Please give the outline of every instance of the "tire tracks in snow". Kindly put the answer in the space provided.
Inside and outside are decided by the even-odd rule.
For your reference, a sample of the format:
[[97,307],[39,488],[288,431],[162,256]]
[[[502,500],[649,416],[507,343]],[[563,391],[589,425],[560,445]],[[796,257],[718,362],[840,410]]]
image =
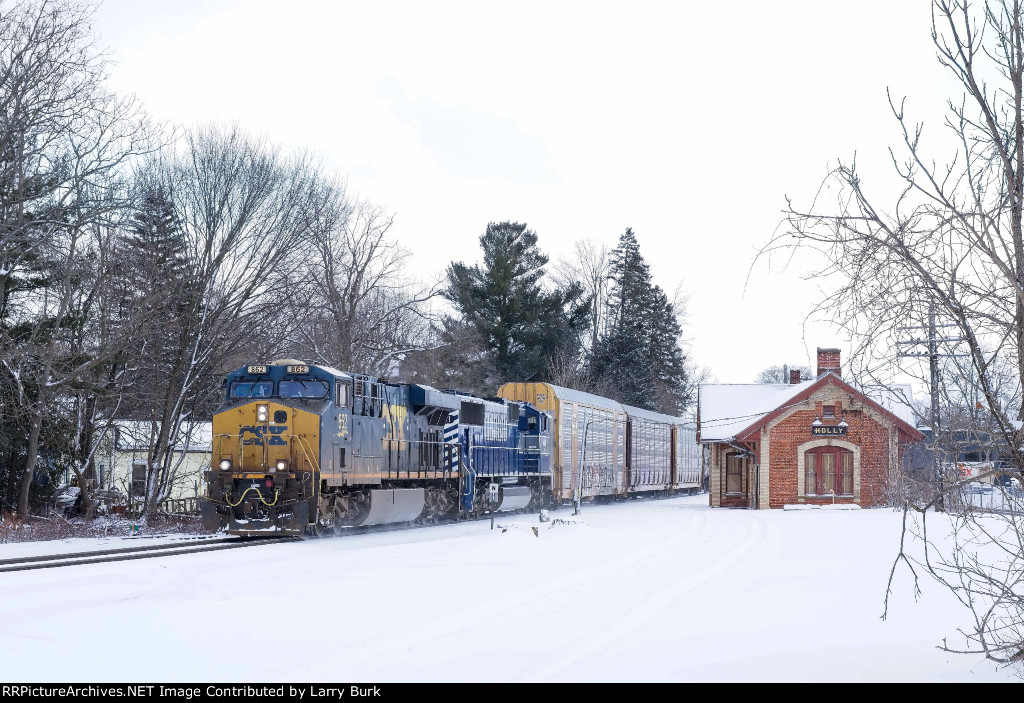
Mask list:
[[[462,604],[418,625],[415,633],[399,631],[371,641],[359,648],[357,655],[345,657],[345,665],[352,671],[364,671],[366,666],[385,661],[398,649],[409,649],[424,645],[437,647],[439,641],[445,639],[459,640],[474,633],[468,632],[483,622],[501,622],[506,615],[513,615],[525,602],[542,603],[550,609],[557,607],[557,601],[565,592],[576,591],[578,586],[599,584],[601,578],[656,558],[663,557],[667,550],[682,541],[697,542],[703,540],[708,529],[708,517],[700,513],[693,513],[685,529],[667,535],[636,550],[553,578],[541,578],[527,588],[516,592],[515,597],[502,599],[496,603],[493,599],[480,599],[468,605]],[[322,663],[337,665],[337,658],[323,658]],[[599,620],[604,614],[594,613],[594,621]]]
[[709,541],[694,553],[685,556],[690,563],[705,563],[704,567],[680,581],[673,581],[647,594],[639,604],[623,612],[613,621],[564,656],[527,674],[512,678],[516,682],[546,682],[589,657],[607,650],[617,642],[642,629],[648,623],[658,617],[703,584],[728,571],[741,562],[763,542],[765,537],[765,527],[759,515],[744,515],[748,523],[748,531],[738,540],[737,547],[725,553],[698,559],[713,550]]

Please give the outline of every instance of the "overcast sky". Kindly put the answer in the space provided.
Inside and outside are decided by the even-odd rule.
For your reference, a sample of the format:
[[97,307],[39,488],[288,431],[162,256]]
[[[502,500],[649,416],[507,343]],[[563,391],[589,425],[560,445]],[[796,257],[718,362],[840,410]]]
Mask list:
[[426,279],[439,275],[451,260],[478,261],[478,239],[489,221],[515,220],[529,224],[552,259],[568,254],[577,239],[594,238],[612,245],[631,226],[659,284],[671,293],[680,280],[691,296],[686,330],[693,358],[723,382],[751,382],[758,371],[773,364],[814,364],[815,346],[838,346],[848,353],[844,339],[824,324],[802,327],[820,293],[801,279],[803,261],[784,270],[757,265],[746,282],[754,256],[779,224],[786,194],[806,205],[831,164],[856,152],[871,187],[886,192],[888,147],[898,145],[899,133],[886,101],[887,87],[937,134],[944,98],[960,94],[933,57],[928,0],[796,1],[710,3],[646,2],[499,3],[188,0],[105,0],[96,26],[116,62],[114,87],[137,94],[154,116],[181,123],[229,119],[291,147],[309,148],[348,178],[351,189],[397,213],[393,235],[415,255],[416,273]]

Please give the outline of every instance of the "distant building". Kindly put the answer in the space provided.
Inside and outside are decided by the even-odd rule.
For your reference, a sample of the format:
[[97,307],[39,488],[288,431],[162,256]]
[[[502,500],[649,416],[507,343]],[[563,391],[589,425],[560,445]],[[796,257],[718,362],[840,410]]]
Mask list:
[[698,402],[697,438],[708,454],[710,475],[709,503],[716,507],[780,508],[788,504],[851,503],[869,507],[883,502],[890,477],[900,470],[901,460],[910,445],[924,438],[914,426],[912,411],[892,392],[868,396],[842,380],[840,369],[840,350],[818,348],[817,378],[801,382],[797,371],[787,384],[705,384],[700,387]]
[[[95,456],[96,481],[100,490],[114,490],[123,494],[133,502],[145,495],[146,470],[152,435],[152,424],[147,421],[117,420],[103,438]],[[202,484],[202,473],[211,467],[212,439],[212,422],[183,424],[181,435],[173,450],[173,459],[177,467],[170,499],[179,500],[198,497]]]

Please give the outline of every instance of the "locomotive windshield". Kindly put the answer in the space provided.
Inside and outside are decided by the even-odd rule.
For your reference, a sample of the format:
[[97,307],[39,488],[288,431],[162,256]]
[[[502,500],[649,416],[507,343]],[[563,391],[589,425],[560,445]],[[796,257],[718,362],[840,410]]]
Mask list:
[[273,381],[239,381],[231,383],[231,397],[240,398],[254,397],[257,398],[268,397],[273,394]]
[[327,396],[329,388],[327,382],[309,380],[305,381],[286,381],[284,380],[279,383],[279,393],[282,398],[323,398]]

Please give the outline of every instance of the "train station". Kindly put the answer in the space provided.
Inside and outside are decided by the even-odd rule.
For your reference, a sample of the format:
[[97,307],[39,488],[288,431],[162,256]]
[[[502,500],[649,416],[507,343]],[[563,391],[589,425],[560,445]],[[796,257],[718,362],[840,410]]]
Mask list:
[[842,379],[839,348],[818,348],[816,378],[803,382],[798,371],[792,371],[786,384],[704,384],[699,389],[697,435],[710,467],[709,503],[712,507],[779,508],[789,505],[847,504],[868,507],[883,505],[891,477],[898,471],[907,448],[925,437],[914,426],[913,411],[896,392],[865,394]]

